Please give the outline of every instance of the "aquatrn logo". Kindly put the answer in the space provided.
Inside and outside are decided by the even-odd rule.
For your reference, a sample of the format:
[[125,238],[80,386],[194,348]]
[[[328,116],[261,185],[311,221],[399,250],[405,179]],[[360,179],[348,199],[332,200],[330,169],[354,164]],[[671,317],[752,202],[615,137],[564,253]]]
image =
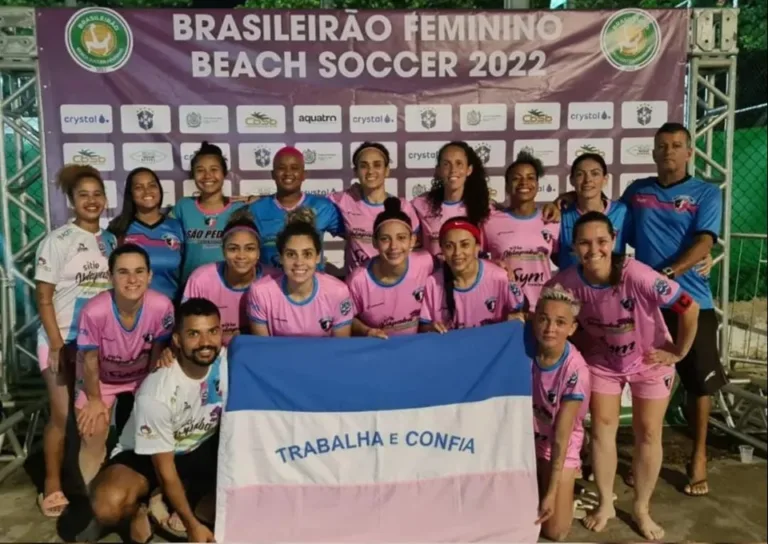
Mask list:
[[113,10],[102,8],[86,8],[75,13],[69,20],[65,30],[65,40],[68,51],[75,62],[84,69],[97,73],[108,73],[121,69],[128,61],[132,53],[133,45],[133,38],[131,30],[124,18]]
[[298,121],[303,123],[312,124],[338,123],[338,118],[336,115],[322,114],[317,114],[315,115],[298,115]]

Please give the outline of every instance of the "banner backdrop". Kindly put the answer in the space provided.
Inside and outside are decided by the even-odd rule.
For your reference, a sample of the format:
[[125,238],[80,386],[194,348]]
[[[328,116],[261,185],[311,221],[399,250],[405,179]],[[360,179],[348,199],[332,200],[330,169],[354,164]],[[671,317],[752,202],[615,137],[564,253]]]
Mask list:
[[[222,146],[232,168],[224,189],[234,195],[273,193],[270,171],[273,153],[283,145],[292,144],[303,151],[308,172],[305,191],[322,194],[341,190],[352,181],[351,153],[360,142],[373,139],[387,145],[394,158],[388,186],[391,193],[413,198],[429,188],[439,146],[451,139],[466,140],[476,149],[488,169],[494,198],[503,202],[503,171],[519,151],[525,148],[541,158],[547,170],[538,199],[551,200],[566,187],[570,162],[584,152],[598,152],[605,158],[613,178],[609,191],[615,198],[632,179],[654,172],[651,156],[652,132],[667,120],[682,121],[688,14],[685,10],[478,12],[415,12],[122,10],[90,8],[37,10],[37,33],[48,183],[64,163],[90,164],[101,170],[108,181],[109,218],[119,209],[126,174],[137,165],[155,169],[163,181],[166,204],[196,192],[188,173],[190,157],[204,139]],[[50,214],[54,227],[66,221],[70,213],[63,195],[50,191]],[[330,251],[329,260],[340,263],[342,253]]]
[[538,507],[530,355],[526,353],[522,323],[508,322],[479,328],[459,330],[446,335],[411,335],[383,341],[368,338],[334,339],[237,337],[229,347],[229,390],[222,422],[218,461],[216,542],[404,542],[537,542],[540,527],[535,524]]

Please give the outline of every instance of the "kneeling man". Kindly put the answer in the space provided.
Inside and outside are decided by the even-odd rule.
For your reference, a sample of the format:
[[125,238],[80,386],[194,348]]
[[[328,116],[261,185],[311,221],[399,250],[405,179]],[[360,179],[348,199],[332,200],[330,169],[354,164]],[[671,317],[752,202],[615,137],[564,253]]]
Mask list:
[[138,390],[132,414],[107,465],[94,481],[91,496],[91,503],[96,522],[79,537],[95,541],[97,527],[113,527],[124,522],[130,522],[130,540],[140,543],[148,541],[153,537],[146,504],[149,494],[159,484],[163,495],[184,524],[189,542],[214,542],[212,531],[195,517],[193,507],[205,495],[215,491],[219,424],[227,385],[227,368],[226,351],[222,346],[219,310],[215,304],[205,299],[191,298],[179,306],[172,338],[178,354],[178,364],[157,370],[146,378]]

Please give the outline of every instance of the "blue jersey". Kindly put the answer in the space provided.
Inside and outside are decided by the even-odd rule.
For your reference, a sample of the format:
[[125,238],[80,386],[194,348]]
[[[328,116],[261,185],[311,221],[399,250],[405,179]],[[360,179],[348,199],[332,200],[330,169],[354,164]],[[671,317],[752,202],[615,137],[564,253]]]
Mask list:
[[[607,200],[603,202],[606,207],[604,214],[609,218],[616,234],[614,253],[625,253],[627,243],[631,244],[633,231],[632,224],[632,216],[624,202]],[[575,202],[564,210],[561,215],[560,248],[558,256],[558,268],[562,270],[578,262],[573,253],[573,229],[576,222],[582,214],[578,209]]]
[[150,288],[163,294],[171,300],[175,300],[179,292],[183,250],[183,246],[185,238],[181,222],[171,217],[163,217],[159,222],[153,225],[149,225],[139,220],[135,220],[129,225],[124,238],[125,243],[134,243],[146,250],[150,258],[150,266],[153,276]]
[[224,208],[214,211],[203,210],[198,204],[197,199],[192,197],[185,197],[176,203],[171,214],[182,223],[185,238],[182,283],[186,282],[190,274],[198,267],[213,262],[219,261],[223,258],[222,243],[223,230],[233,213],[244,206],[244,203],[230,201]]
[[[261,250],[260,263],[280,269],[279,256],[276,245],[277,236],[284,228],[288,211],[279,204],[274,195],[262,198],[250,205],[250,210],[255,219],[261,239]],[[334,236],[344,236],[344,223],[338,208],[327,198],[311,194],[304,194],[297,207],[304,206],[311,208],[315,214],[315,226],[322,239],[323,235],[327,232]],[[317,269],[322,271],[324,267],[323,259]]]
[[[660,185],[656,176],[634,181],[622,194],[622,201],[629,205],[636,229],[634,233],[635,239],[636,259],[659,271],[672,264],[687,250],[692,246],[697,236],[704,233],[712,236],[715,242],[720,232],[722,213],[722,196],[720,190],[714,185],[692,177],[686,177],[682,181],[666,187]],[[702,309],[713,309],[713,299],[708,279],[693,268],[674,279],[698,302]]]

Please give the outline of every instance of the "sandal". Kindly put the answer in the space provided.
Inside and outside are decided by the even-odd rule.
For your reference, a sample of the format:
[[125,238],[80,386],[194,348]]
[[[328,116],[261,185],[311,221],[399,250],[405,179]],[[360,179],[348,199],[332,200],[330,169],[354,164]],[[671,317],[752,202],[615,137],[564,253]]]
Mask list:
[[[692,468],[690,462],[686,466],[686,473],[690,482],[683,487],[683,492],[686,496],[698,498],[709,495],[708,479],[704,479],[696,481],[692,481]],[[702,489],[700,488],[704,487],[704,492],[695,492],[696,488]]]
[[49,518],[58,518],[69,504],[68,500],[62,491],[57,491],[45,496],[42,493],[38,494],[37,501],[38,507],[43,515]]
[[161,526],[165,531],[178,538],[186,538],[187,534],[186,528],[180,518],[176,512],[173,512]]

